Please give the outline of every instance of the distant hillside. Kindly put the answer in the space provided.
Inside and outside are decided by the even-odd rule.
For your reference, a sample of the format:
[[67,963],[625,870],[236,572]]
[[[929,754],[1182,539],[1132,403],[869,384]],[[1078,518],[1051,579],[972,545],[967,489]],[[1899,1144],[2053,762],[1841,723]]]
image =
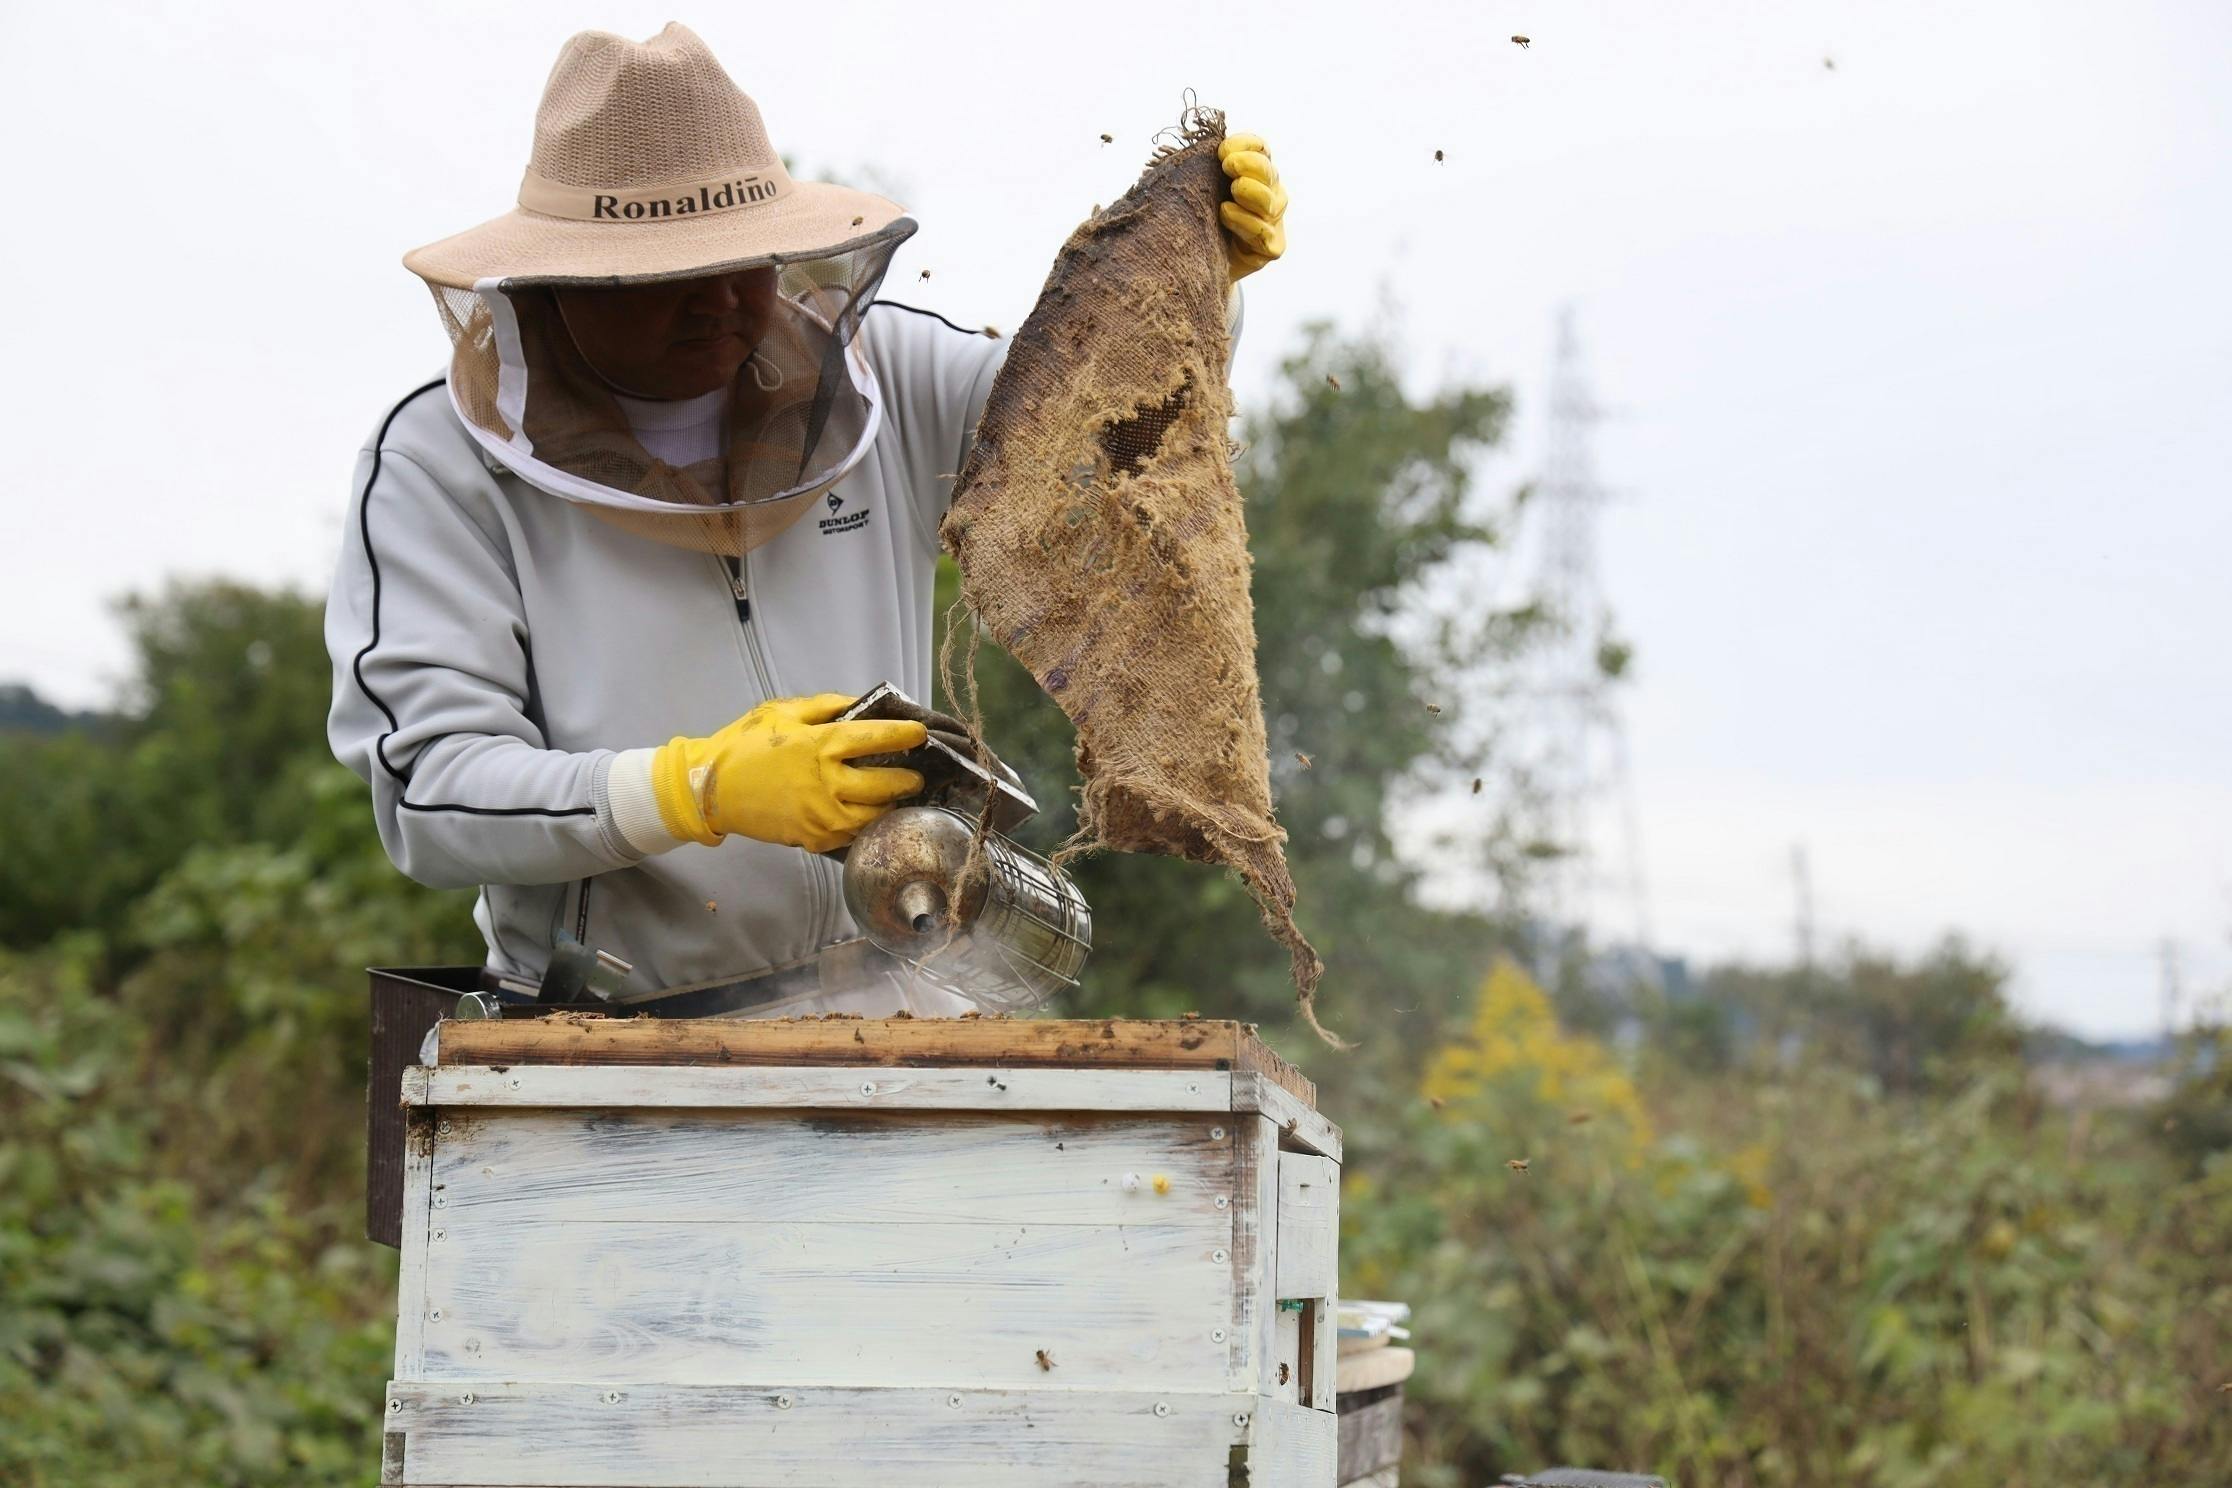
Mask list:
[[23,683],[0,683],[0,733],[56,734],[76,729],[96,729],[109,721],[108,715],[96,711],[74,712],[59,708],[38,695],[34,689]]
[[2027,1033],[2023,1043],[2026,1060],[2034,1065],[2055,1064],[2100,1064],[2156,1065],[2166,1062],[2176,1054],[2175,1042],[2163,1036],[2103,1041],[2090,1040],[2058,1029],[2034,1028]]

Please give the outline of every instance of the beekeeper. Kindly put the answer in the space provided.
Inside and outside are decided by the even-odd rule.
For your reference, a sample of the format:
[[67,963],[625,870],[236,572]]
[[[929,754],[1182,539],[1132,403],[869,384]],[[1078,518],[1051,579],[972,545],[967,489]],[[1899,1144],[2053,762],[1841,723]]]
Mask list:
[[[929,698],[936,534],[1005,343],[875,296],[893,253],[917,224],[881,196],[790,177],[758,113],[694,33],[672,24],[644,44],[592,31],[567,42],[545,86],[516,210],[405,257],[432,290],[454,348],[448,371],[386,411],[363,452],[326,623],[336,682],[328,732],[336,755],[370,784],[383,843],[401,871],[434,887],[476,886],[489,976],[535,981],[568,935],[632,964],[625,995],[676,994],[669,1008],[700,1012],[954,1013],[956,1001],[880,967],[845,912],[833,849],[921,784],[914,772],[849,763],[922,743],[920,722],[832,722],[844,704],[882,680]],[[1233,135],[1220,151],[1234,198],[1222,206],[1234,281],[1283,252],[1285,194],[1258,137]]]

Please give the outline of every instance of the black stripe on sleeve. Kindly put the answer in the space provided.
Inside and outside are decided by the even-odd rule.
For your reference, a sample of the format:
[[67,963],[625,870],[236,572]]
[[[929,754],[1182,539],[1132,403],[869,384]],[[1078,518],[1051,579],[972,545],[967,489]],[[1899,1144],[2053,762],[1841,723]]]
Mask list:
[[405,787],[397,802],[400,809],[422,812],[450,812],[493,817],[569,817],[594,815],[594,806],[566,808],[524,807],[499,808],[443,803],[418,804],[407,799],[411,770],[398,768],[387,756],[385,745],[401,727],[396,714],[369,685],[364,673],[364,662],[380,643],[382,578],[371,526],[372,497],[381,471],[386,437],[399,414],[417,398],[446,384],[446,378],[438,378],[410,392],[392,408],[380,428],[372,449],[373,461],[359,510],[360,537],[372,579],[371,636],[352,660],[352,674],[362,694],[374,704],[388,724],[388,730],[375,741],[375,756],[384,770]]
[[375,741],[375,757],[392,778],[407,785],[409,776],[388,759],[384,745],[400,729],[399,720],[390,707],[370,688],[363,671],[365,659],[380,643],[382,578],[370,524],[372,499],[382,467],[385,441],[395,420],[408,405],[426,393],[444,385],[447,380],[438,378],[412,391],[391,409],[374,440],[372,466],[359,508],[360,538],[371,574],[373,589],[370,638],[352,660],[352,673],[361,692],[374,704],[388,723],[388,731]]
[[489,817],[537,817],[558,818],[595,815],[595,807],[555,808],[529,807],[499,808],[440,803],[424,804],[399,798],[398,805],[400,809],[421,812],[450,812]]
[[973,337],[982,338],[986,335],[982,329],[972,329],[961,326],[936,311],[883,298],[878,298],[870,303],[868,310],[884,307],[895,308],[936,320],[957,332]]

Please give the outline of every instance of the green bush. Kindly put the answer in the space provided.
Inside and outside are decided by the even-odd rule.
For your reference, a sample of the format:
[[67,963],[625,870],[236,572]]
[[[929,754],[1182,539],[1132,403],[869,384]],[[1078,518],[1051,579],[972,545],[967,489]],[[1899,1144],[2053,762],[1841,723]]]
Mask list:
[[[200,1182],[170,1174],[228,1164],[196,1108],[175,1103],[187,1076],[159,1067],[162,1056],[131,1009],[88,986],[70,950],[0,964],[0,1308],[0,1480],[37,1487],[364,1483],[391,1329],[392,1259],[350,1234],[352,1165],[336,1161],[310,1205],[271,1171],[244,1164]],[[285,1101],[276,1089],[254,1103],[269,1147],[286,1141]]]
[[2232,1415],[2223,1398],[2232,1315],[2232,1153],[2218,1152],[2188,1177],[2139,1122],[2042,1112],[2009,1061],[1928,1098],[1884,1096],[1871,1079],[1824,1066],[1697,1079],[1638,1094],[1590,1041],[1556,1030],[1545,1001],[1499,993],[1492,980],[1474,1027],[1439,1052],[1415,1096],[1395,1096],[1354,1131],[1344,1211],[1343,1290],[1412,1300],[1420,1353],[1406,1482],[1450,1488],[1552,1461],[1659,1469],[1688,1484],[1980,1488],[2079,1482],[2218,1482],[2232,1457]]

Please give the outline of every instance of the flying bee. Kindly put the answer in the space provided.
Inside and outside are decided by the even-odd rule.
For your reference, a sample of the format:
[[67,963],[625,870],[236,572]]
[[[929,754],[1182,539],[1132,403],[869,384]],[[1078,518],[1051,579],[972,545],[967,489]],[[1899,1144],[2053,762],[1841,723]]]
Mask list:
[[1523,34],[1515,34],[1510,37],[1511,42],[1523,49],[1528,49],[1531,44],[1531,38]]
[[1437,148],[1434,152],[1434,159],[1438,164],[1444,162],[1444,150]]
[[1333,390],[1340,391],[1342,386],[1337,376],[1329,373],[1327,376],[1326,381]]
[[1294,753],[1294,758],[1300,767],[1306,770],[1312,768],[1313,764],[1312,756],[1297,749]]
[[1105,145],[1113,142],[1113,135],[1104,131],[1099,136],[1101,142]]
[[1426,702],[1425,707],[1426,711],[1431,715],[1438,716],[1442,715],[1443,710],[1442,706],[1436,702]]
[[1530,1160],[1526,1158],[1516,1158],[1506,1160],[1506,1167],[1514,1172],[1523,1174],[1528,1172],[1530,1168]]

